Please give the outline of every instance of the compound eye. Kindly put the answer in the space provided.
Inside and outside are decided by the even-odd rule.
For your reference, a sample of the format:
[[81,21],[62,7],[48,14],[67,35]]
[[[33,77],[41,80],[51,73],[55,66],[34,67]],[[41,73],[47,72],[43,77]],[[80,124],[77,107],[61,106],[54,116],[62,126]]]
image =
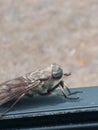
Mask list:
[[62,77],[63,73],[62,69],[60,67],[57,71],[53,71],[52,75],[54,79],[60,79]]

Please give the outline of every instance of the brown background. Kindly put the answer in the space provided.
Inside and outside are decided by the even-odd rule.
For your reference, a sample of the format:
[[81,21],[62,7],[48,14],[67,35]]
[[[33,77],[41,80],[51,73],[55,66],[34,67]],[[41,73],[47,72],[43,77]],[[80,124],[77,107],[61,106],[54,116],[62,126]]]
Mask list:
[[44,68],[52,63],[56,63],[61,65],[66,72],[71,71],[73,75],[65,81],[72,87],[75,86],[77,87],[84,86],[98,85],[98,0],[22,0],[0,0],[0,82],[23,75],[28,72],[35,70],[39,68]]

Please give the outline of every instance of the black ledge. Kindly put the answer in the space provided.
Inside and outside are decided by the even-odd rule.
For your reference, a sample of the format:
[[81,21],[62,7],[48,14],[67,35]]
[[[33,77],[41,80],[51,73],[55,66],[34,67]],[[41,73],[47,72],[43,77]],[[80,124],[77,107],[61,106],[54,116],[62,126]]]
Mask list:
[[[81,91],[83,92],[78,94],[79,98],[79,100],[66,100],[63,96],[59,96],[60,93],[61,95],[61,91],[60,90],[56,90],[57,95],[43,96],[38,96],[30,98],[26,97],[25,97],[19,101],[20,102],[16,104],[13,109],[4,116],[2,117],[0,117],[0,129],[32,129],[32,128],[36,130],[38,129],[41,130],[53,130],[62,129],[74,130],[78,129],[81,130],[85,128],[86,129],[92,130],[95,129],[97,130],[98,128],[98,86],[94,86],[90,87],[86,87],[76,88],[71,89],[72,92],[77,91]],[[11,102],[0,107],[0,113],[1,113],[8,108],[13,103]],[[75,94],[74,97],[76,96]]]

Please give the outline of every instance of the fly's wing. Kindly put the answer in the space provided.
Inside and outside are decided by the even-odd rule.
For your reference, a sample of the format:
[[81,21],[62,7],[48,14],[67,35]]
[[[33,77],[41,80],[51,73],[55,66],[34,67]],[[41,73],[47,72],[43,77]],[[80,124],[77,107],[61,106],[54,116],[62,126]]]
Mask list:
[[26,93],[31,89],[38,86],[41,82],[48,80],[50,77],[51,79],[51,68],[44,68],[46,69],[36,71],[34,72],[29,73],[22,77],[17,78],[3,83],[1,84],[0,85],[0,105],[1,105],[13,99],[18,97],[24,93]]
[[1,105],[13,99],[18,97],[24,93],[25,93],[29,92],[27,91],[34,87],[38,86],[40,82],[41,81],[37,80],[31,83],[25,82],[25,79],[22,77],[17,78],[6,82],[5,82],[1,84],[0,85],[0,105]]

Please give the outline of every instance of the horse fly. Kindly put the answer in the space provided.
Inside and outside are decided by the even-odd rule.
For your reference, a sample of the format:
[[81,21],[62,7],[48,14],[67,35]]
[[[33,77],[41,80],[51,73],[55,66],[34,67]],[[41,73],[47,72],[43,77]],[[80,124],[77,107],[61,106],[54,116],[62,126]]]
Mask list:
[[[2,116],[13,108],[13,107],[22,97],[26,95],[29,96],[40,95],[45,96],[51,94],[56,88],[60,88],[61,91],[63,95],[66,99],[77,99],[80,97],[70,97],[70,95],[78,93],[79,92],[74,92],[72,93],[69,88],[65,84],[63,80],[64,76],[66,76],[66,77],[71,75],[71,73],[63,73],[63,70],[59,65],[55,64],[51,64],[50,66],[43,69],[28,73],[26,75],[19,77],[18,78],[7,81],[1,84],[0,85],[0,106],[14,99],[15,99],[15,101],[7,110],[3,112]],[[64,91],[65,87],[67,88],[68,94],[66,95]]]

